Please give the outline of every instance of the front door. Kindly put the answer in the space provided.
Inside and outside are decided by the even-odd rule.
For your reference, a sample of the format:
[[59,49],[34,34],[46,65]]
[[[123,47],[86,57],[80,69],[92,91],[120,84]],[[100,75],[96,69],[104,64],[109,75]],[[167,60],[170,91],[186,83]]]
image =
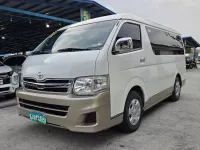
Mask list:
[[[122,113],[123,113],[124,108],[124,104],[127,96],[125,90],[130,81],[135,77],[140,78],[143,83],[145,83],[148,75],[148,68],[146,67],[146,63],[147,55],[143,49],[142,42],[141,25],[134,22],[128,21],[123,21],[119,26],[119,27],[113,40],[113,44],[112,50],[108,52],[109,68],[110,83],[111,103],[111,117],[114,117]],[[132,39],[133,43],[133,49],[127,51],[125,50],[119,53],[112,53],[114,49],[114,46],[117,40],[123,38],[128,38],[128,37]]]

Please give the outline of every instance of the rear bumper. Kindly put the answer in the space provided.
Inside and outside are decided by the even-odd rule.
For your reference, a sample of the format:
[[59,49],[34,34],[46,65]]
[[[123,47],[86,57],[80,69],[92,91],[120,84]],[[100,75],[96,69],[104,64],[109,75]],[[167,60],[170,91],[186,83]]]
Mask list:
[[19,85],[6,84],[4,85],[0,85],[0,96],[11,95],[9,94],[14,94],[16,90],[19,86]]
[[[72,131],[81,132],[98,132],[102,130],[104,130],[110,127],[118,124],[122,122],[122,116],[120,116],[114,119],[111,119],[110,114],[110,94],[109,92],[105,92],[95,96],[81,97],[82,96],[68,95],[56,95],[52,94],[36,93],[20,90],[18,90],[17,93],[18,104],[18,109],[19,115],[24,116],[29,118],[29,112],[33,111],[35,110],[28,109],[21,106],[20,105],[19,100],[22,99],[29,101],[34,101],[34,102],[58,105],[65,106],[69,106],[68,111],[66,116],[59,116],[46,113],[41,111],[41,113],[45,114],[47,118],[47,124],[57,126],[62,128],[66,128]],[[85,119],[87,115],[87,114],[95,112],[96,114],[96,119],[95,123],[89,124],[85,124]]]

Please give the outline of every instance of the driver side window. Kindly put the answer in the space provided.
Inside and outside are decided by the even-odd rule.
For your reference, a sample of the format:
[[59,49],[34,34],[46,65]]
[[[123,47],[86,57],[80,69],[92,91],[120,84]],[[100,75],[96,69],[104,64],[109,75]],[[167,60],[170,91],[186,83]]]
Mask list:
[[141,36],[141,32],[140,25],[138,25],[130,23],[125,23],[121,28],[117,36],[116,41],[122,38],[124,38],[131,37],[133,42],[133,47],[134,51],[136,49],[138,49],[142,48]]

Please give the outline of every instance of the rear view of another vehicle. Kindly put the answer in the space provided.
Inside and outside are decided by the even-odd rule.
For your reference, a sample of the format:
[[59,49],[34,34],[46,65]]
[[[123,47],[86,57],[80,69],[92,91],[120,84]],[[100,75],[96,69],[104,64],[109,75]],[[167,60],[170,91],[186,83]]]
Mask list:
[[15,92],[16,90],[19,86],[19,77],[17,73],[13,72],[13,70],[8,66],[3,65],[5,64],[0,63],[0,96],[5,96],[7,98],[14,98],[15,96]]
[[[16,72],[19,76],[19,81],[21,78],[21,71],[23,62],[27,59],[26,58],[24,55],[17,55],[8,57],[4,60],[4,64],[12,68],[14,72]],[[20,81],[19,83],[21,83]]]

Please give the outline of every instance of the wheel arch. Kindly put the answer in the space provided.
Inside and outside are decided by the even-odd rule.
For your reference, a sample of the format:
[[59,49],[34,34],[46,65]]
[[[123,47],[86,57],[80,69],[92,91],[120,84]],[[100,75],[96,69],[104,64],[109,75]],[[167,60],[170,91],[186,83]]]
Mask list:
[[141,97],[142,98],[143,108],[144,106],[144,102],[145,104],[144,97],[144,92],[142,88],[140,86],[136,85],[137,86],[132,87],[130,91],[129,92],[129,93],[133,91],[137,92]]
[[179,72],[176,76],[177,77],[180,79],[181,86],[182,88],[182,78]]
[[124,105],[125,107],[125,103],[129,93],[132,91],[134,91],[138,92],[138,95],[139,93],[141,97],[143,102],[143,107],[144,105],[144,104],[148,96],[146,90],[144,81],[140,78],[138,77],[136,77],[132,79],[127,85],[125,90],[124,99],[123,97],[124,101],[123,107]]

